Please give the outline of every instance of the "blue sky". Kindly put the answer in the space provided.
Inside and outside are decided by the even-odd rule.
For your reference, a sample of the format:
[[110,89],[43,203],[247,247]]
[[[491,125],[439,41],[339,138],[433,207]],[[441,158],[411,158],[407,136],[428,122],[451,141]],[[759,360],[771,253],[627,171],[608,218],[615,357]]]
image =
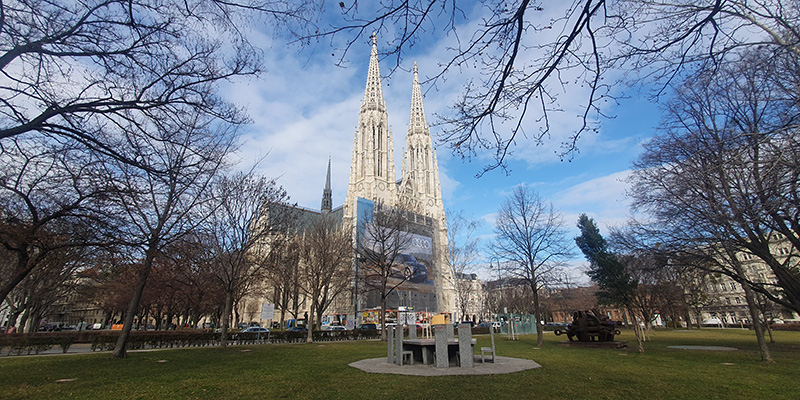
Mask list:
[[[335,66],[339,52],[325,43],[302,49],[270,36],[262,35],[254,38],[264,49],[265,73],[258,78],[235,81],[225,88],[225,95],[237,104],[246,108],[253,122],[246,129],[240,154],[244,168],[266,155],[257,170],[268,177],[276,177],[295,202],[302,206],[319,209],[328,157],[332,160],[332,189],[334,206],[341,205],[345,198],[349,175],[353,137],[366,81],[371,43],[366,36],[351,48],[345,59],[345,67]],[[579,126],[579,107],[587,92],[567,89],[559,95],[559,108],[564,110],[551,115],[551,139],[540,147],[525,141],[520,142],[509,159],[510,175],[500,170],[491,171],[480,178],[474,177],[488,161],[489,154],[479,154],[469,162],[453,155],[448,147],[439,146],[437,150],[444,203],[447,210],[464,210],[466,214],[485,221],[481,234],[485,244],[492,238],[494,214],[505,197],[518,185],[528,185],[553,204],[563,215],[571,238],[578,233],[574,227],[579,213],[587,213],[597,221],[604,233],[609,226],[623,224],[629,213],[624,180],[644,141],[652,135],[660,117],[658,106],[639,96],[625,99],[603,111],[615,118],[601,119],[598,133],[586,133],[578,142],[579,151],[568,161],[561,161],[557,154],[561,142]],[[396,176],[400,177],[401,159],[409,113],[413,62],[418,61],[421,81],[437,72],[437,63],[446,61],[447,36],[432,34],[429,40],[424,40],[405,55],[399,69],[382,81],[395,145]],[[456,71],[434,86],[423,86],[425,112],[429,123],[436,123],[435,113],[445,113],[458,96],[463,83],[473,72]],[[381,74],[388,74],[392,60],[381,60]],[[578,272],[582,267],[582,256],[576,251],[574,266]],[[434,126],[431,130],[435,140],[442,128]],[[378,46],[387,43],[378,36]]]

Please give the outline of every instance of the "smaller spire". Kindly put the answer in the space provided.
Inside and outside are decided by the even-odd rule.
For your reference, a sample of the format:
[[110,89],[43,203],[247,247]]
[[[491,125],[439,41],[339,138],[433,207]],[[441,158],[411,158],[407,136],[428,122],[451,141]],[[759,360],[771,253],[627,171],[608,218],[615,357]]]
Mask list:
[[327,169],[326,182],[325,187],[323,191],[323,196],[321,206],[321,212],[324,213],[330,212],[332,209],[332,202],[331,179],[331,157],[329,153],[329,159]]

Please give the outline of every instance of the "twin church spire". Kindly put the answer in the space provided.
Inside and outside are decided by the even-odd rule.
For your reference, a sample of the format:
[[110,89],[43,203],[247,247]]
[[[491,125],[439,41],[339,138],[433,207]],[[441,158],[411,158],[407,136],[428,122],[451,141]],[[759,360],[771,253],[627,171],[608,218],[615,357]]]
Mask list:
[[443,216],[436,155],[432,143],[429,127],[426,121],[416,62],[414,65],[410,116],[407,131],[406,143],[402,161],[402,176],[400,180],[395,179],[393,135],[388,123],[388,112],[383,94],[378,55],[377,40],[373,33],[371,51],[365,91],[354,136],[349,186],[345,208],[349,208],[358,196],[387,204],[396,204],[401,197],[412,199],[423,206],[424,214],[431,216]]
[[361,111],[363,114],[365,110],[377,110],[385,113],[386,109],[385,100],[382,91],[382,85],[379,67],[377,43],[376,35],[374,33],[371,37],[372,41],[372,46],[368,72],[367,82],[364,97],[361,106]]
[[348,189],[342,217],[344,226],[357,232],[358,213],[369,212],[367,207],[363,212],[357,205],[357,199],[362,198],[390,206],[409,205],[415,208],[406,216],[414,222],[414,237],[431,245],[425,250],[421,247],[415,249],[422,257],[417,260],[428,259],[428,273],[433,282],[433,293],[428,293],[429,288],[419,292],[412,286],[400,285],[398,292],[408,291],[408,299],[413,291],[420,302],[424,298],[428,305],[435,302],[437,312],[449,312],[455,309],[455,297],[454,280],[447,267],[446,255],[448,246],[446,217],[442,201],[438,170],[438,163],[424,111],[423,100],[416,62],[413,71],[411,105],[402,160],[402,174],[400,180],[395,180],[395,172],[393,136],[389,126],[386,102],[383,96],[376,37],[373,33],[369,67],[364,98],[361,105],[353,140],[352,159]]

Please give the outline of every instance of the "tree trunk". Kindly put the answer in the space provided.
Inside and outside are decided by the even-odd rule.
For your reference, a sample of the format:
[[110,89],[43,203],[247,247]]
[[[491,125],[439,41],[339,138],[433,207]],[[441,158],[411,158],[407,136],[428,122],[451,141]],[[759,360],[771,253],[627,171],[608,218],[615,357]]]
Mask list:
[[133,320],[135,316],[150,272],[152,268],[152,264],[158,251],[155,243],[150,243],[146,252],[145,257],[134,292],[134,294],[128,306],[125,316],[123,328],[115,346],[112,357],[117,358],[127,358],[127,343],[133,324]]
[[764,325],[766,329],[769,336],[769,342],[770,344],[774,344],[775,343],[771,327],[770,322],[765,320],[764,323]]
[[28,323],[26,331],[29,333],[33,333],[38,332],[39,328],[39,322],[41,319],[41,315],[37,313],[32,313],[28,318]]
[[232,310],[233,302],[233,295],[230,291],[226,291],[225,296],[224,312],[222,313],[221,324],[220,344],[223,348],[227,346],[227,342],[228,332],[230,320],[230,315]]
[[538,291],[534,286],[533,288],[534,316],[536,321],[535,322],[536,326],[537,338],[537,347],[543,347],[543,333],[541,321],[541,313],[539,301],[539,296]]
[[[21,310],[16,309],[11,313],[9,314],[7,324],[4,328],[3,332],[7,331],[11,326],[17,326],[17,320],[21,314]],[[18,327],[18,331],[19,329],[21,327]]]
[[6,284],[0,287],[0,304],[3,304],[10,292],[31,272],[35,265],[35,262],[31,260],[28,254],[27,247],[23,249],[15,252],[17,255],[17,265],[15,269],[16,272]]
[[239,322],[243,322],[239,313],[239,303],[240,302],[236,301],[232,303],[232,313],[234,318],[233,319],[234,323],[238,326]]
[[126,345],[133,325],[133,321],[143,293],[150,270],[152,259],[148,256],[146,258],[138,279],[134,292],[134,294],[129,304],[125,315],[123,327],[112,354],[112,357],[117,358],[126,358],[127,354]]
[[307,334],[306,343],[313,343],[313,335],[314,321],[317,314],[316,310],[317,308],[316,301],[312,301],[309,311],[310,311],[309,316],[306,321],[308,330],[307,329]]
[[386,333],[385,320],[386,300],[386,296],[382,296],[381,299],[381,308],[379,313],[379,317],[380,319],[379,324],[381,331],[381,341],[385,341],[387,340]]
[[755,295],[751,287],[744,283],[742,286],[744,290],[747,303],[751,319],[755,333],[761,356],[761,360],[764,362],[769,363],[773,362],[769,349],[764,336],[764,328],[759,313]]
[[21,333],[26,332],[30,333],[30,327],[26,324],[29,319],[30,312],[27,308],[24,313],[23,313],[19,323],[18,332]]
[[644,354],[645,351],[643,346],[643,342],[641,328],[637,317],[636,317],[629,308],[628,312],[631,316],[634,329],[635,336],[637,340],[637,349],[640,354]]

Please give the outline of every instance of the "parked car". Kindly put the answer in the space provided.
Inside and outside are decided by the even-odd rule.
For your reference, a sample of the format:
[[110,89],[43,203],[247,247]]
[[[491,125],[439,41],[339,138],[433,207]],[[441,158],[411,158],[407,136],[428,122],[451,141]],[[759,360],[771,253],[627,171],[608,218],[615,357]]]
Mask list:
[[365,324],[360,324],[357,328],[357,329],[364,330],[374,330],[379,329],[379,326],[377,324],[373,323],[363,323]]
[[482,322],[475,326],[477,327],[480,328],[487,328],[492,326],[492,324],[488,322]]
[[240,331],[240,333],[246,333],[250,332],[255,333],[268,333],[271,331],[267,328],[262,327],[258,326],[250,326]]
[[548,323],[544,326],[544,330],[553,331],[558,330],[565,331],[569,324],[565,323],[556,323],[550,322],[552,323]]
[[347,329],[343,326],[339,325],[326,325],[322,327],[322,330],[327,331],[344,331]]
[[308,330],[308,329],[304,327],[295,326],[293,327],[289,328],[288,327],[287,332],[307,332]]

